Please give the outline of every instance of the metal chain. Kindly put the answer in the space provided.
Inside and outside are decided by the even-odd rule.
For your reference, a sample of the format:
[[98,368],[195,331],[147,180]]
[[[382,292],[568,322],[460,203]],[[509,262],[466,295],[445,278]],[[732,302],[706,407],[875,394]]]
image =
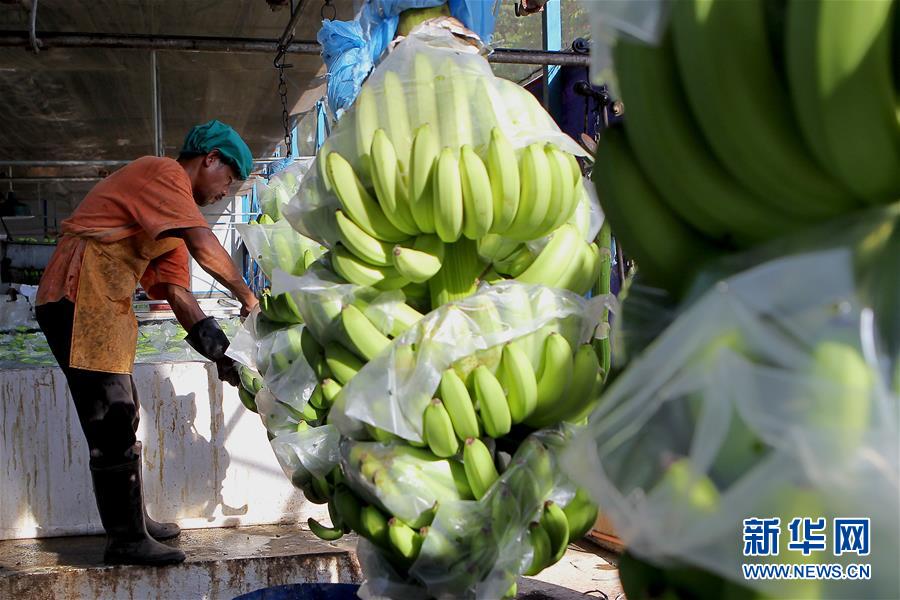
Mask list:
[[278,71],[278,91],[282,108],[282,121],[284,132],[284,139],[286,147],[286,154],[290,153],[292,149],[292,131],[290,125],[290,116],[287,104],[287,85],[284,70],[293,66],[285,63],[287,50],[287,46],[292,42],[293,36],[284,43],[285,44],[279,45],[275,59],[273,63]]
[[[320,13],[322,20],[334,20],[336,17],[336,7],[332,4],[332,0],[325,0],[321,8]],[[325,15],[330,13],[330,17]]]

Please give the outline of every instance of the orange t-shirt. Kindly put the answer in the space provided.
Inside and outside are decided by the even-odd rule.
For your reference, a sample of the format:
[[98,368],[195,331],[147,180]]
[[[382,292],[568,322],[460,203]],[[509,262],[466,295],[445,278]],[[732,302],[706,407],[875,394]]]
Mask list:
[[[86,240],[91,239],[103,243],[114,243],[136,235],[156,240],[168,230],[195,227],[210,227],[193,199],[190,179],[180,164],[174,159],[146,156],[132,162],[95,185],[68,219],[62,222],[59,243],[41,279],[36,301],[36,305],[67,299],[76,302],[79,279]],[[151,261],[141,279],[141,285],[151,298],[159,298],[154,292],[153,287],[162,283],[176,284],[189,289],[190,279],[187,249],[183,242],[173,250]]]

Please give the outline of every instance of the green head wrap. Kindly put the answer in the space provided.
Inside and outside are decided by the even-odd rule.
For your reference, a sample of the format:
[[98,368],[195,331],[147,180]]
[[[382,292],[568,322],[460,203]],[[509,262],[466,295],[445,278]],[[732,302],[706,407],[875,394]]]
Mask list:
[[249,148],[237,133],[229,126],[217,120],[212,120],[206,123],[193,127],[186,136],[181,152],[183,154],[206,154],[217,149],[227,163],[235,170],[239,179],[247,180],[252,168],[252,155]]

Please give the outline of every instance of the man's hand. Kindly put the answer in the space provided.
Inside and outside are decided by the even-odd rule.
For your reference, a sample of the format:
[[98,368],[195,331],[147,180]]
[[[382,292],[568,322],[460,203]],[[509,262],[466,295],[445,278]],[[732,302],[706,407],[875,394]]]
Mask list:
[[257,298],[255,296],[252,296],[243,302],[241,307],[240,316],[242,320],[246,318],[250,313],[253,309],[257,307],[259,303]]
[[216,362],[219,380],[230,384],[235,387],[240,386],[240,377],[237,363],[229,357],[223,357]]

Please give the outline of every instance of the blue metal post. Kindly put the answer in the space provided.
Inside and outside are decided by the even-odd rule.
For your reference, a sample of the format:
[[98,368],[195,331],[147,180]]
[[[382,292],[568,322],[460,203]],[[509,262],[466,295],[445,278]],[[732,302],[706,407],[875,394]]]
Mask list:
[[320,99],[316,104],[316,115],[317,119],[316,124],[316,150],[318,150],[324,143],[328,133],[327,117],[324,102]]
[[291,158],[295,158],[299,156],[298,143],[298,126],[295,125],[292,131],[290,155]]
[[[561,0],[549,0],[544,6],[542,22],[543,45],[545,50],[560,51],[562,43],[561,16]],[[553,65],[543,67],[543,102],[545,107],[555,119],[560,119],[562,108],[562,95],[561,82],[558,74],[561,66]]]

